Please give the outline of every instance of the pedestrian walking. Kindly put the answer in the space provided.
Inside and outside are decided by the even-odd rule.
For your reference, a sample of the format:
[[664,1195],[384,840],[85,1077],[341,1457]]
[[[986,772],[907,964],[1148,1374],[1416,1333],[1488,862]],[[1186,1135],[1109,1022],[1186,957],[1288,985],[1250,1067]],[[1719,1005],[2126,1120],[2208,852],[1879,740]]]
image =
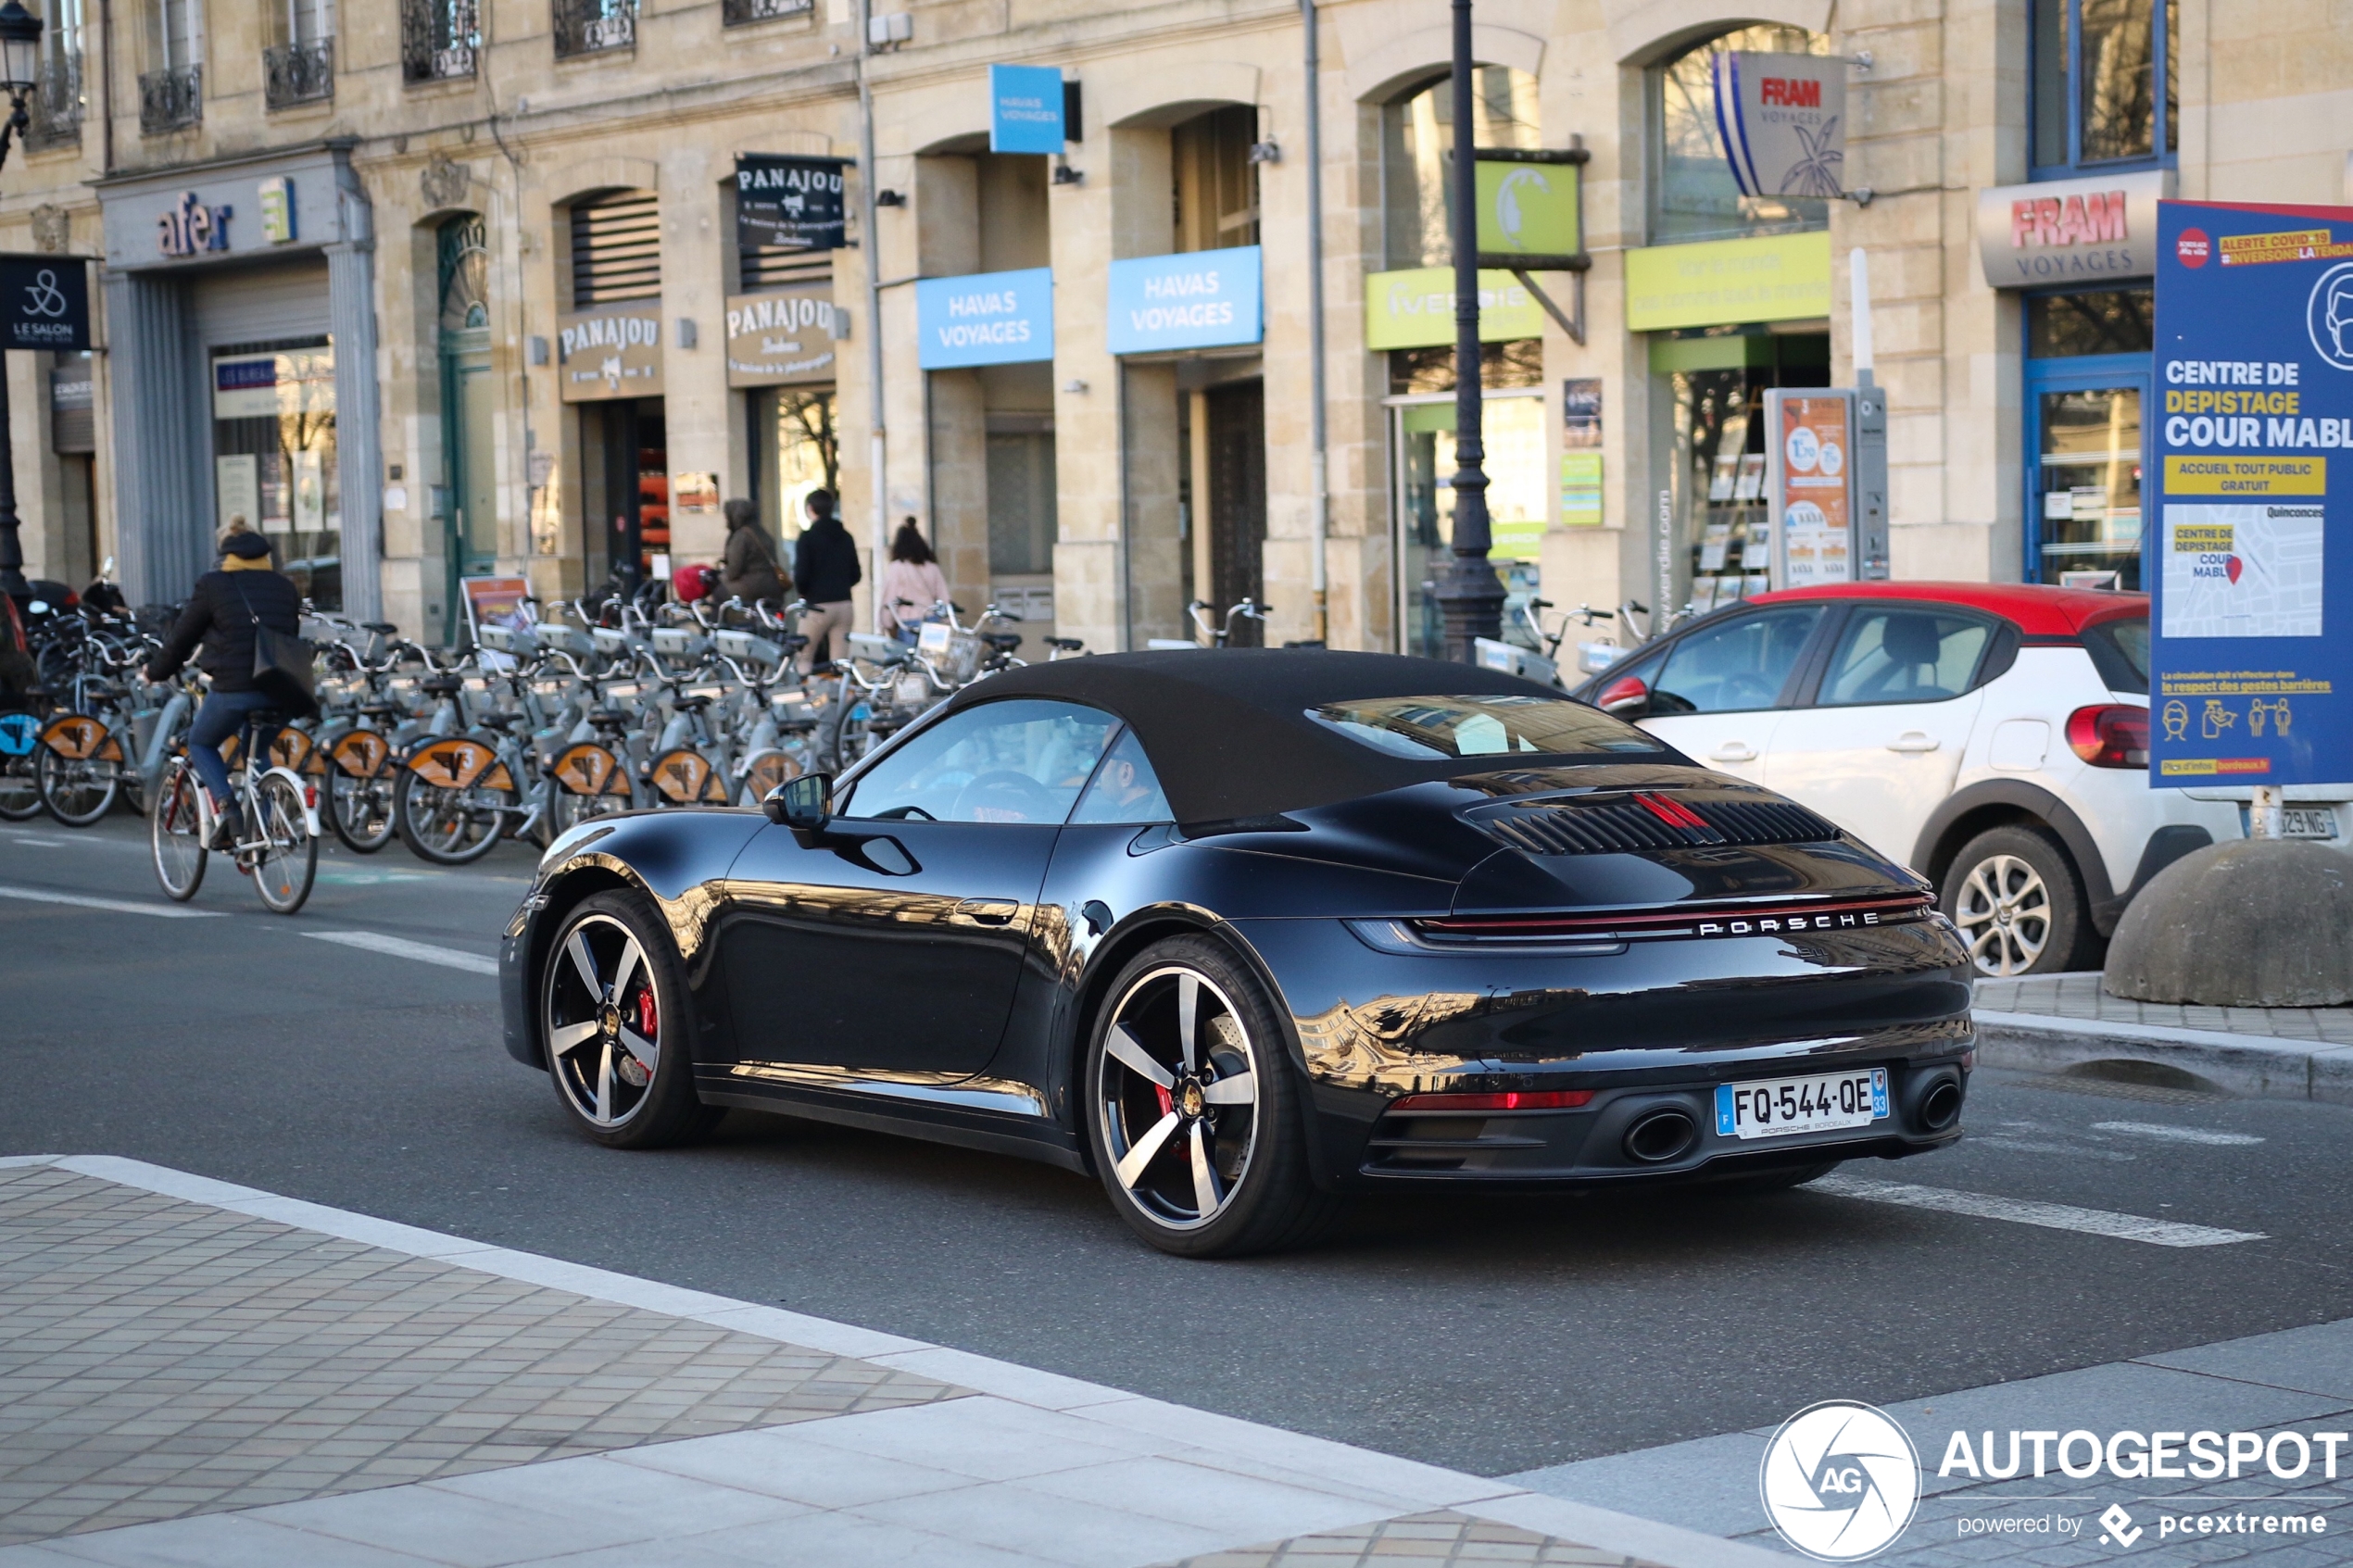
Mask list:
[[805,505],[809,521],[797,543],[793,574],[802,598],[812,607],[799,630],[811,639],[800,659],[804,673],[817,663],[847,655],[846,642],[838,650],[832,646],[845,637],[852,626],[851,591],[863,576],[854,543],[836,514],[834,494],[821,487],[809,493]]
[[882,571],[876,606],[877,630],[896,636],[901,643],[915,644],[921,624],[935,615],[937,606],[950,598],[948,583],[914,517],[905,518],[891,545],[889,558]]
[[790,596],[791,583],[783,569],[776,546],[760,523],[754,503],[741,497],[728,500],[722,509],[728,530],[719,571],[719,597],[781,605]]
[[150,683],[168,681],[202,645],[197,660],[211,684],[187,735],[187,755],[215,808],[216,830],[210,848],[229,848],[239,843],[243,823],[220,746],[256,710],[281,706],[278,700],[256,688],[254,678],[257,625],[292,636],[299,634],[301,596],[293,581],[271,568],[271,546],[237,516],[220,537],[220,568],[199,578],[174,628],[145,671]]

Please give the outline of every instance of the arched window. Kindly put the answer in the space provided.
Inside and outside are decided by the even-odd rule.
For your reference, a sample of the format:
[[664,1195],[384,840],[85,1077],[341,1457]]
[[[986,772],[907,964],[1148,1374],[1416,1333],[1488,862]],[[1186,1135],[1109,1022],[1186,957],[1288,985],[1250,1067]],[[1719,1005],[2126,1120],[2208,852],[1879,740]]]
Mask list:
[[450,219],[437,232],[439,324],[445,333],[487,329],[487,270],[486,228],[483,217],[472,215]]
[[1722,144],[1712,68],[1715,56],[1734,51],[1827,55],[1829,38],[1789,26],[1756,25],[1731,31],[1690,48],[1650,70],[1651,244],[1668,244],[1819,230],[1828,227],[1828,200],[1783,196],[1743,196],[1735,184]]
[[[1382,168],[1386,266],[1392,269],[1446,265],[1452,257],[1447,211],[1452,182],[1449,155],[1453,145],[1452,74],[1442,75],[1383,107]],[[1533,75],[1505,67],[1481,66],[1474,69],[1477,145],[1532,149],[1540,144],[1537,81]]]
[[[434,497],[434,511],[444,529],[442,546],[447,560],[448,603],[456,605],[459,577],[493,571],[498,553],[494,449],[497,409],[487,310],[488,260],[486,225],[483,217],[470,214],[450,218],[436,230],[438,303],[436,314],[442,395],[441,435],[443,471]],[[454,633],[458,619],[447,621]]]

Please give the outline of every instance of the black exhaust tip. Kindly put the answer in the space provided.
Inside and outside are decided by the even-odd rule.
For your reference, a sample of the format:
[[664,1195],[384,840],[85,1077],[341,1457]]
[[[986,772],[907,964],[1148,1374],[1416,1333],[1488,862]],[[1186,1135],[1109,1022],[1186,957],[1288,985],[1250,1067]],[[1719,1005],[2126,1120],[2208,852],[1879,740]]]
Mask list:
[[1640,1163],[1655,1164],[1672,1161],[1689,1151],[1696,1141],[1698,1129],[1692,1117],[1681,1110],[1663,1109],[1647,1114],[1633,1123],[1624,1136],[1623,1148],[1629,1158]]
[[1948,1078],[1932,1085],[1920,1098],[1919,1114],[1922,1124],[1930,1131],[1941,1131],[1952,1125],[1958,1118],[1962,1108],[1963,1093],[1957,1082]]

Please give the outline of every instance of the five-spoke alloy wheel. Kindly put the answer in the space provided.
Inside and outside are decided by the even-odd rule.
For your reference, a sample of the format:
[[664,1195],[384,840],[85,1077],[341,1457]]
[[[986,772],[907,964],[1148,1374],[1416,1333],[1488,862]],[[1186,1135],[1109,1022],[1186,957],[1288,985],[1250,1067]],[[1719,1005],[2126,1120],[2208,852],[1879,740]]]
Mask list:
[[1223,947],[1202,937],[1180,937],[1155,944],[1138,956],[1114,982],[1094,1034],[1088,1075],[1088,1130],[1105,1186],[1125,1219],[1156,1248],[1189,1256],[1222,1256],[1300,1245],[1324,1227],[1334,1201],[1315,1191],[1307,1174],[1299,1110],[1283,1054],[1282,1035],[1260,985]]
[[560,1100],[591,1136],[615,1147],[649,1148],[680,1142],[706,1131],[720,1113],[698,1103],[691,1082],[685,982],[661,923],[645,899],[634,894],[609,891],[585,900],[569,916],[544,957],[539,988],[547,1059]]
[[2020,824],[1994,828],[1973,838],[1956,858],[1945,874],[1940,903],[1969,946],[1976,973],[1987,978],[2010,978],[2061,971],[2076,966],[2077,948],[2086,931],[2082,898],[2072,869],[2058,843],[2043,829]]

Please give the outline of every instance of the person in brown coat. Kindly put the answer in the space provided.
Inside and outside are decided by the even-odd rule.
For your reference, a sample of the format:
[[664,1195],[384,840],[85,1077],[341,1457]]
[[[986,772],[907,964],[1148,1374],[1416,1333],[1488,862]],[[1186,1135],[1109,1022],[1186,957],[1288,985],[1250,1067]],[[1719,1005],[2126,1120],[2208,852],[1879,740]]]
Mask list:
[[741,498],[728,499],[723,509],[728,530],[720,568],[718,599],[739,597],[748,602],[765,601],[780,604],[789,597],[791,583],[780,562],[775,546],[761,526],[753,502]]

